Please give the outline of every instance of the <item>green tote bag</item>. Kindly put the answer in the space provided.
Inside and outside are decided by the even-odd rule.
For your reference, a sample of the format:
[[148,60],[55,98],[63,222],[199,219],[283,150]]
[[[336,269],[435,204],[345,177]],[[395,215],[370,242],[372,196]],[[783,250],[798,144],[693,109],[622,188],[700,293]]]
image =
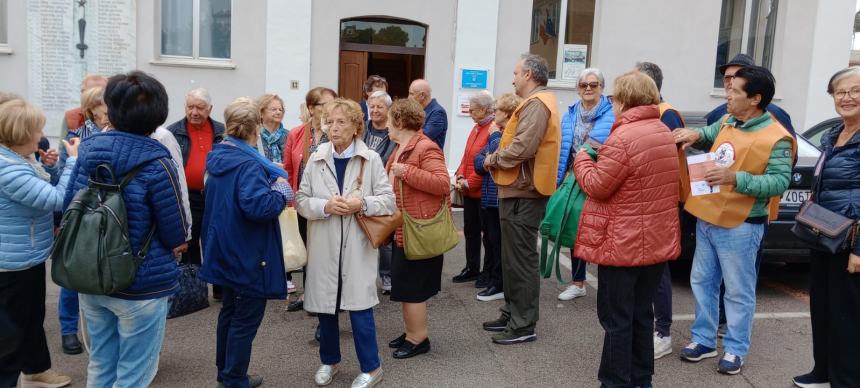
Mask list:
[[[459,243],[459,236],[455,227],[449,208],[449,196],[446,195],[438,212],[432,219],[417,219],[409,215],[404,207],[401,210],[403,218],[402,230],[405,255],[408,260],[418,260],[427,259],[438,256],[454,248]],[[400,185],[401,207],[404,203],[403,196],[403,183],[400,179]]]

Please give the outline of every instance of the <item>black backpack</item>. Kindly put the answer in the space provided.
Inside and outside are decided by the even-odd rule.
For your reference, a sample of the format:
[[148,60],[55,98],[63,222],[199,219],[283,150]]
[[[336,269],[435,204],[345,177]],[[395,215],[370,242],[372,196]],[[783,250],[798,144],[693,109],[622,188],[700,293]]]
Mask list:
[[[126,289],[133,283],[138,268],[146,255],[155,231],[154,222],[140,251],[133,252],[129,238],[127,213],[122,191],[127,185],[143,168],[144,163],[132,169],[118,184],[113,170],[109,164],[100,164],[90,176],[88,186],[77,193],[63,214],[59,232],[51,251],[52,266],[51,271],[53,281],[62,287],[85,294],[108,295]],[[103,181],[99,176],[100,170],[110,177],[110,182]]]

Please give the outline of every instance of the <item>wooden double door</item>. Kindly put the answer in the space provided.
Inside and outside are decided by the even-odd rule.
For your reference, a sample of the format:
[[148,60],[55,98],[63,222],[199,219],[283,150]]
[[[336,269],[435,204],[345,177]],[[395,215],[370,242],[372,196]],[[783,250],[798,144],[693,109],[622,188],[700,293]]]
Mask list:
[[388,93],[394,98],[404,98],[408,96],[408,88],[413,79],[424,78],[424,55],[420,55],[405,53],[345,50],[340,50],[339,87],[338,93],[342,97],[349,98],[358,102],[364,99],[363,86],[369,75],[378,75],[386,78],[389,86]]

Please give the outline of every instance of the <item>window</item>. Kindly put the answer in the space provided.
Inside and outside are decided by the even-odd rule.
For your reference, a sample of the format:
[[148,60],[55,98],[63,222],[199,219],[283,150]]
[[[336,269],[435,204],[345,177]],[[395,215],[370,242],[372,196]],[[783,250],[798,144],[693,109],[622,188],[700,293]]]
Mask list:
[[7,14],[7,0],[0,0],[0,46],[8,45],[8,33],[7,29],[8,27],[7,19],[8,21]]
[[[758,65],[771,68],[773,57],[774,38],[777,21],[778,0],[722,0],[722,8],[716,59],[716,67],[726,63],[739,53],[744,53],[750,55]],[[722,76],[716,68],[714,78],[714,87],[723,87]]]
[[197,59],[231,59],[231,31],[232,7],[231,0],[161,0],[161,57],[171,57]]
[[574,83],[580,72],[590,64],[596,0],[533,0],[530,47],[530,53],[540,55],[549,62],[549,80],[566,83]]
[[341,22],[341,44],[358,44],[392,46],[425,50],[426,40],[426,27],[417,23],[413,23],[403,20],[375,19],[357,19],[345,20]]

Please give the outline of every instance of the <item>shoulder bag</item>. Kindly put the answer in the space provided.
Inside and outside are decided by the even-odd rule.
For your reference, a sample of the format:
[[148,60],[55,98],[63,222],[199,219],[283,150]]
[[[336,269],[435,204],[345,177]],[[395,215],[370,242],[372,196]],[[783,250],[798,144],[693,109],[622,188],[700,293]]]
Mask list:
[[[373,247],[378,248],[390,241],[391,237],[397,228],[403,224],[403,219],[401,211],[396,208],[394,214],[381,216],[370,216],[366,215],[361,212],[355,214],[356,220]],[[357,178],[357,190],[361,193],[365,163],[365,159],[360,157],[361,161],[359,174]]]

